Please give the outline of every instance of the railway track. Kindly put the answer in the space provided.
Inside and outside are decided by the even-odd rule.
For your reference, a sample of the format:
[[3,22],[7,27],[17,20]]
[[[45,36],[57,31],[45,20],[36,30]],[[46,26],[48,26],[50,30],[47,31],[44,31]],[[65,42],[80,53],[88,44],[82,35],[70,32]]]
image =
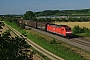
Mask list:
[[79,48],[83,49],[87,51],[90,51],[90,41],[88,40],[86,40],[83,38],[78,37],[80,38],[74,38],[68,39],[61,37],[57,35],[56,35],[43,31],[33,28],[31,28],[31,29],[43,34],[47,35],[48,36],[56,38],[58,40],[60,40],[71,45],[73,45]]
[[90,44],[90,39],[86,39],[82,37],[78,37],[78,39],[80,39],[82,41],[86,42]]
[[85,43],[87,42],[85,41],[84,43],[83,40],[81,42],[80,39],[71,39],[73,40],[69,40],[77,43],[78,43],[82,45],[84,45],[88,47],[90,47],[90,42]]
[[86,46],[89,47],[90,47],[90,42],[86,41],[87,40],[82,40],[78,38],[73,39],[75,40],[71,40],[73,41]]
[[6,24],[9,28],[10,29],[14,32],[17,36],[22,37],[26,39],[25,41],[35,49],[46,56],[52,60],[64,60],[64,59],[58,56],[57,56],[54,54],[48,51],[35,43],[26,37],[24,36],[19,32],[13,28]]

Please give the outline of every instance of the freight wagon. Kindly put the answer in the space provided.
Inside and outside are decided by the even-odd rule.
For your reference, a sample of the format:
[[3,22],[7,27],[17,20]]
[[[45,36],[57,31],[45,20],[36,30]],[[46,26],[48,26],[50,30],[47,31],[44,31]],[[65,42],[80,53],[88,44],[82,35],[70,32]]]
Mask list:
[[47,30],[46,27],[47,29],[47,24],[49,23],[46,22],[37,22],[37,28],[45,31]]
[[30,21],[28,25],[29,26],[35,28],[37,28],[37,21]]

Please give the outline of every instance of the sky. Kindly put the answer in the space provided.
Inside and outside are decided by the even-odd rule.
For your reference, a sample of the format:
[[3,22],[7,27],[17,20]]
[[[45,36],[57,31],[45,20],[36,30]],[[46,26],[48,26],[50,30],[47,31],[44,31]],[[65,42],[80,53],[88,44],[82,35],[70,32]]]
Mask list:
[[0,0],[0,15],[9,14],[25,14],[26,11],[30,11],[37,12],[47,10],[72,10],[81,9],[85,9],[90,8],[90,0]]

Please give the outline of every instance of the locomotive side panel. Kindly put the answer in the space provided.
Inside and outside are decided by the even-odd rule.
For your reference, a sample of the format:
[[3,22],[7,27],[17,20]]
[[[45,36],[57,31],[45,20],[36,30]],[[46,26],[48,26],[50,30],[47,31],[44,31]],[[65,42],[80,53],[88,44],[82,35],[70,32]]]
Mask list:
[[64,36],[66,36],[65,32],[66,34],[66,32],[64,27],[57,27],[56,30],[57,34]]
[[63,36],[67,36],[65,34],[65,28],[61,27],[59,27],[56,25],[52,24],[48,24],[47,27],[47,31],[58,34]]
[[56,26],[48,24],[47,27],[47,31],[54,33],[56,33]]

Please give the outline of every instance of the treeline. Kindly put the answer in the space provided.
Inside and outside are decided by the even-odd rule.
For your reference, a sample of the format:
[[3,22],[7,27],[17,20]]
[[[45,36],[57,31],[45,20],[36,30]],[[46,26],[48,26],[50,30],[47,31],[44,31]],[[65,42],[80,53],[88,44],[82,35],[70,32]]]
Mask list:
[[[41,22],[86,22],[90,21],[90,17],[84,17],[76,18],[71,17],[67,18],[33,18],[29,20],[31,20]],[[15,21],[13,22],[17,22],[18,19],[14,17],[10,17],[6,18],[3,18],[5,19],[11,21],[9,22]],[[25,18],[24,20],[26,20]],[[4,19],[2,19],[2,20],[3,20]]]
[[[89,13],[90,13],[90,9],[80,9],[80,10],[45,10],[45,11],[41,11],[41,12],[35,12],[34,14],[37,16],[69,16],[69,15],[72,16],[72,15],[75,15],[78,16],[78,15],[80,16],[83,15],[83,16],[90,15]],[[77,14],[77,15],[76,14]]]
[[[61,22],[85,22],[90,21],[90,17],[78,17],[80,18],[76,17],[72,17],[72,15],[70,18],[70,16],[66,18],[36,18],[36,15],[38,14],[36,14],[31,11],[28,11],[24,14],[23,19],[30,20],[38,21],[43,22],[52,22],[56,21]],[[48,15],[50,16],[56,13],[61,13],[63,12],[59,12],[59,10],[54,10],[54,12],[51,10],[45,10],[47,11],[43,11],[43,13],[41,13],[46,15],[50,14]],[[70,10],[67,11],[67,10],[62,13],[66,13]],[[82,10],[85,12],[87,10]],[[78,11],[78,10],[77,9],[77,11]],[[39,11],[39,13],[40,13],[40,12]],[[42,16],[43,16],[44,15],[42,15]]]
[[[52,10],[46,10],[46,11],[44,11],[41,13],[42,12],[35,13],[31,11],[26,11],[26,13],[20,18],[26,20],[40,21],[40,22],[55,22],[56,21],[56,22],[87,22],[90,21],[90,17],[85,17],[84,15],[83,17],[78,17],[77,16],[75,17],[75,16],[67,16],[66,18],[65,17],[63,18],[62,16],[61,18],[36,18],[36,15],[40,13],[40,14],[45,14],[45,15],[48,15],[49,14],[49,16],[55,14],[55,13],[62,13],[61,11],[59,12],[59,10],[54,10],[54,12]],[[7,15],[3,17],[0,17],[0,20],[3,20],[5,18],[11,21],[13,20],[16,21],[17,18],[16,18],[16,16],[12,16],[12,15]],[[88,12],[89,11],[89,9],[82,10],[82,12]],[[70,12],[70,10],[64,10],[64,12],[63,13],[67,13],[67,12]],[[79,10],[75,10],[73,11],[73,10],[71,12],[73,12],[76,11],[79,12]],[[11,20],[11,19],[13,19]]]
[[[80,18],[76,17],[78,18],[74,17],[61,18],[36,18],[36,16],[34,15],[37,15],[32,12],[32,11],[28,11],[24,14],[23,19],[30,20],[38,21],[43,22],[56,22],[54,21],[61,22],[85,22],[90,21],[90,17],[78,17]],[[49,11],[45,11],[42,13],[47,15],[49,13],[50,15],[54,14],[55,12],[55,10],[52,14],[52,10],[49,10]],[[58,13],[59,11],[58,9],[58,11],[56,10]],[[48,13],[47,13],[45,12],[49,12]],[[65,11],[65,13],[66,13],[66,12]]]
[[69,17],[71,18],[41,18],[37,19],[37,21],[46,22],[86,22],[90,21],[90,17],[85,17],[75,18]]

